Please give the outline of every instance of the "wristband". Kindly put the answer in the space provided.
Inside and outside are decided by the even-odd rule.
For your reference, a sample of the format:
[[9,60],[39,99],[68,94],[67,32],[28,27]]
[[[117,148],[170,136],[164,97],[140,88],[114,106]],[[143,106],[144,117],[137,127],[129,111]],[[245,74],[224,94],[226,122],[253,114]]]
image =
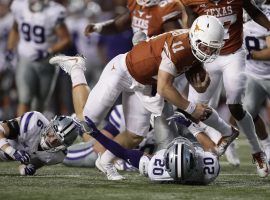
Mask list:
[[11,146],[7,146],[9,147],[5,148],[5,150],[3,150],[4,152],[14,159],[14,154],[16,150],[12,147]]
[[185,110],[185,112],[189,113],[187,114],[191,114],[195,111],[196,107],[196,104],[191,102],[190,102],[188,106]]
[[6,138],[1,138],[0,141],[0,150],[4,145],[9,144]]
[[102,30],[103,26],[105,26],[114,22],[113,18],[112,20],[109,20],[104,22],[96,23],[93,28],[95,32],[100,33]]

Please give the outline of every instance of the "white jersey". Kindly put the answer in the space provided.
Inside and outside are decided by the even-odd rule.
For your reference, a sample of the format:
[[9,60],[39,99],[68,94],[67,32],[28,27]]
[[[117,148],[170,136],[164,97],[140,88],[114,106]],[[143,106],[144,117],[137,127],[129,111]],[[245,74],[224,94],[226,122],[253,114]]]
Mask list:
[[51,0],[48,5],[40,12],[31,12],[29,8],[29,4],[28,0],[14,0],[11,6],[11,10],[14,17],[18,25],[19,36],[20,38],[18,46],[18,52],[19,56],[22,56],[33,60],[38,57],[38,51],[46,51],[52,44],[56,42],[56,37],[54,31],[57,25],[62,23],[65,17],[66,13],[65,8],[61,5]]
[[[244,44],[247,50],[250,51],[255,50],[259,50],[263,49],[267,47],[266,42],[266,36],[270,34],[269,33],[266,29],[258,24],[252,20],[250,20],[244,24]],[[246,73],[261,79],[270,79],[270,61],[261,61],[250,59],[249,59],[247,55],[246,66]],[[266,16],[270,19],[270,6],[265,4],[262,8],[262,10]]]
[[2,18],[0,18],[0,71],[1,71],[7,66],[3,66],[5,65],[5,56],[4,54],[6,50],[7,41],[8,37],[8,34],[11,29],[13,22],[13,18],[12,14],[9,13]]
[[[214,181],[217,176],[218,176],[220,169],[219,161],[215,155],[209,152],[205,152],[202,148],[195,146],[196,151],[196,155],[197,161],[196,166],[194,172],[191,176],[187,181],[187,183],[194,184],[208,184],[213,181]],[[164,155],[166,149],[165,149],[158,151],[150,160],[147,164],[144,162],[150,159],[144,157],[146,157],[147,156],[143,156],[140,161],[140,165],[141,165],[147,166],[147,172],[148,176],[151,181],[175,181],[170,176],[166,170],[165,168]],[[145,175],[145,174],[142,169],[141,173]],[[143,169],[143,167],[141,166],[139,168]]]
[[29,153],[31,157],[31,164],[38,166],[47,165],[51,165],[60,163],[64,160],[65,156],[65,154],[63,151],[59,151],[54,153],[50,153],[42,150],[40,146],[39,146],[41,138],[41,132],[45,126],[47,126],[49,123],[48,119],[44,117],[44,115],[38,112],[34,111],[35,112],[28,112],[24,114],[21,118],[20,123],[20,134],[19,134],[17,139],[15,140],[9,140],[9,142],[14,148],[19,150],[23,150]]

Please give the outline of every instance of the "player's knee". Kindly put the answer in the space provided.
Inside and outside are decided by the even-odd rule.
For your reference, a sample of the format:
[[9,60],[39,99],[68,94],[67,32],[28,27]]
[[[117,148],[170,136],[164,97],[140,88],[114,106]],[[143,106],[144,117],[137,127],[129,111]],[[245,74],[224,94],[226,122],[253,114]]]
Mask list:
[[229,104],[228,106],[231,113],[234,118],[239,121],[243,119],[246,113],[246,111],[244,110],[242,105],[240,104]]

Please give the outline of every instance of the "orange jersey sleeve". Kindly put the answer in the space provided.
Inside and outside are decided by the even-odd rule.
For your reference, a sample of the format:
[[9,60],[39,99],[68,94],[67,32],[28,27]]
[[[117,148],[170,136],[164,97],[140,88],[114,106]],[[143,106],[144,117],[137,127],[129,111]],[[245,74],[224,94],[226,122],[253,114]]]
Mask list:
[[178,0],[162,0],[159,5],[160,15],[163,22],[165,22],[169,20],[177,19],[181,19],[181,15],[182,11],[183,8]]
[[181,1],[184,6],[199,5],[203,3],[206,3],[208,1],[206,0],[178,0]]

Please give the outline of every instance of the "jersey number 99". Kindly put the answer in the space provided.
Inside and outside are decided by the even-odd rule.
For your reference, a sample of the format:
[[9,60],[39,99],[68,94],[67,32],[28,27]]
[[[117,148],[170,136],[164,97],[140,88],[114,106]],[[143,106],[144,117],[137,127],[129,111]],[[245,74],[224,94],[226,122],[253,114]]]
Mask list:
[[27,40],[28,42],[33,41],[38,44],[41,44],[45,42],[45,31],[44,27],[37,25],[31,26],[30,24],[26,23],[22,23],[21,28],[22,34],[23,32],[23,36],[26,42]]

